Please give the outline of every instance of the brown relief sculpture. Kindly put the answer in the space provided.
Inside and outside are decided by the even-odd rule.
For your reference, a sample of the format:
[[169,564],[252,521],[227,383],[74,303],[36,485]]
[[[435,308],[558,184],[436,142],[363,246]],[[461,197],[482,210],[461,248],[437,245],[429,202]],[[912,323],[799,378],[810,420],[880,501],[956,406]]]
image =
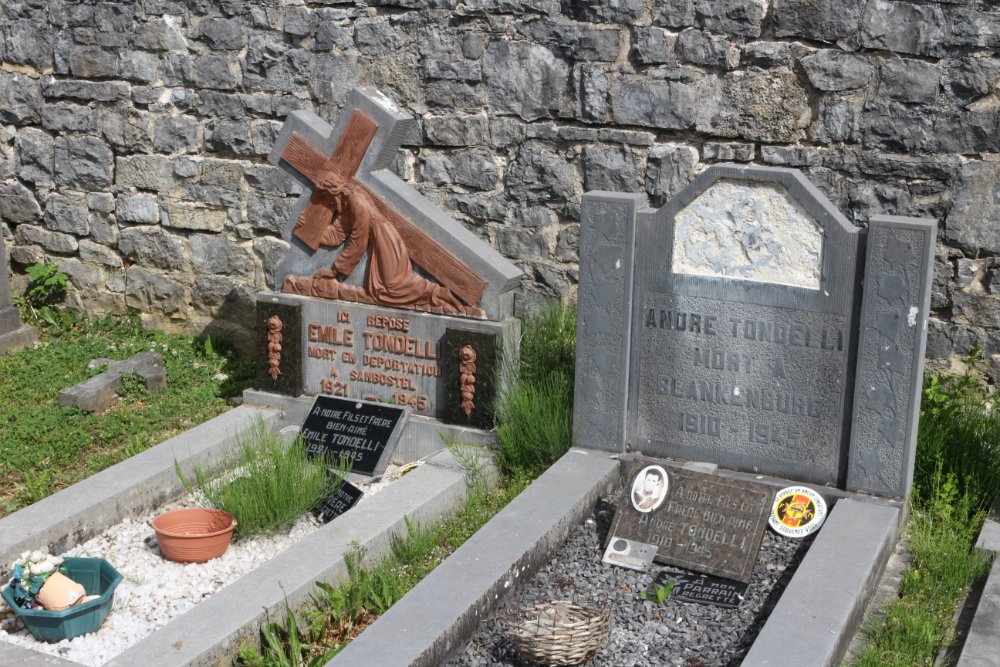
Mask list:
[[272,315],[267,321],[267,335],[268,345],[267,349],[268,373],[274,382],[281,376],[280,363],[281,365],[282,335],[283,323],[277,315]]
[[[332,156],[327,158],[297,134],[293,134],[281,158],[313,182],[314,190],[307,206],[296,222],[293,234],[314,251],[321,246],[335,247],[347,244],[330,269],[321,269],[310,276],[288,276],[283,285],[284,292],[317,297],[378,304],[431,312],[485,318],[485,311],[473,305],[485,289],[485,280],[353,177],[377,130],[375,123],[364,114],[355,110]],[[367,252],[369,259],[363,288],[343,283]],[[412,259],[442,284],[435,283],[414,272]]]
[[476,364],[477,355],[474,348],[470,345],[465,345],[459,350],[460,366],[459,368],[460,376],[461,406],[466,416],[470,416],[475,407],[474,401],[476,376],[475,375],[477,369]]

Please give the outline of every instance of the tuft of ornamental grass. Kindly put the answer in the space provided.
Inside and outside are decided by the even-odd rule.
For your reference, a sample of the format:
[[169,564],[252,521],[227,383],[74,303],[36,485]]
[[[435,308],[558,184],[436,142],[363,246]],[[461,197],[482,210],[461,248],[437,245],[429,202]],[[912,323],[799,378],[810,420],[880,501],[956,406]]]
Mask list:
[[365,552],[360,547],[345,554],[347,579],[335,586],[319,582],[310,602],[297,612],[287,606],[285,617],[277,623],[265,622],[261,624],[261,646],[244,645],[239,651],[236,663],[242,667],[287,667],[291,665],[324,665],[475,533],[497,512],[521,492],[531,481],[527,479],[507,480],[498,488],[490,488],[484,476],[470,469],[469,492],[455,516],[438,523],[423,526],[407,520],[405,533],[392,538],[390,551],[383,559],[366,563]]
[[572,443],[572,420],[575,361],[576,306],[568,303],[557,303],[524,321],[520,346],[520,363],[505,369],[508,379],[504,384],[506,388],[496,407],[497,436],[499,445],[497,459],[502,473],[508,477],[536,477],[567,451]]
[[329,473],[320,460],[311,460],[299,437],[287,445],[263,420],[258,418],[251,428],[239,435],[236,442],[237,460],[234,467],[238,475],[232,479],[213,479],[198,467],[194,470],[195,484],[185,478],[178,465],[177,473],[185,487],[190,493],[201,492],[213,507],[232,513],[237,519],[236,533],[240,538],[277,531],[287,527],[335,491],[347,470],[340,470],[338,474]]

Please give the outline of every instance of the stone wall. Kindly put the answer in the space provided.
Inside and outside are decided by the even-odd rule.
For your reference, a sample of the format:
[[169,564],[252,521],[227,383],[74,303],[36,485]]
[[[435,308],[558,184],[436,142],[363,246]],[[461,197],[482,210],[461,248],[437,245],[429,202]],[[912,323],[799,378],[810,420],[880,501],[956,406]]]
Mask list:
[[92,311],[139,307],[153,323],[179,328],[237,333],[251,321],[252,293],[267,286],[285,247],[279,232],[297,189],[264,159],[287,111],[308,106],[332,121],[352,84],[377,86],[422,121],[395,164],[398,173],[524,268],[531,278],[519,294],[521,307],[575,291],[580,194],[590,188],[645,192],[657,206],[711,162],[730,161],[799,167],[859,226],[876,213],[930,216],[941,221],[928,356],[945,358],[978,344],[989,354],[1000,354],[1000,56],[1000,12],[990,0],[904,1],[874,0],[409,0],[334,1],[151,0],[108,3],[65,0],[4,0],[0,7],[0,210],[15,270],[42,259],[57,261],[73,278],[77,303]]

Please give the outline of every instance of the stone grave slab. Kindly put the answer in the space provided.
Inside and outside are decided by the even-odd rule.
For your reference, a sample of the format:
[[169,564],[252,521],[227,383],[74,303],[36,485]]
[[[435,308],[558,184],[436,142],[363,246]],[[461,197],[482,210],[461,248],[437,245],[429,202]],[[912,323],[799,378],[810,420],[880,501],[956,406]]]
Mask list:
[[[601,192],[586,193],[582,204],[577,373],[573,435],[578,445],[713,463],[726,468],[902,498],[910,488],[929,300],[935,221],[884,217],[873,219],[868,229],[854,228],[798,170],[714,164],[659,210],[643,210],[635,195]],[[894,251],[895,264],[885,258],[888,243],[911,252]]]
[[320,457],[336,462],[345,460],[351,464],[351,472],[363,475],[379,475],[384,472],[404,427],[408,413],[405,408],[385,404],[323,396],[318,396],[304,421],[301,431],[303,445],[311,457]]
[[[774,494],[770,487],[757,482],[728,479],[684,469],[657,461],[638,459],[626,466],[626,498],[618,509],[608,534],[609,540],[619,537],[657,546],[655,561],[744,582],[749,581],[754,567]],[[659,479],[650,487],[647,479],[657,475]]]
[[[279,393],[322,394],[404,404],[419,414],[469,425],[490,423],[488,394],[492,390],[482,373],[473,373],[484,400],[463,406],[459,386],[457,410],[445,384],[462,376],[462,359],[448,352],[445,338],[449,329],[467,331],[472,339],[502,341],[492,349],[477,350],[485,364],[515,350],[519,327],[513,316],[513,291],[522,276],[520,270],[459,223],[445,214],[386,169],[416,121],[374,89],[354,88],[335,127],[310,112],[297,111],[290,114],[270,157],[305,188],[283,237],[291,244],[276,274],[276,292],[258,294],[259,346],[267,358],[259,363],[257,390]],[[265,330],[271,321],[271,338],[277,336],[273,316],[281,320],[281,360]],[[298,341],[302,356],[296,361],[284,352],[292,337]],[[288,308],[300,310],[297,325]]]
[[5,242],[1,233],[0,234],[0,352],[33,343],[37,340],[38,332],[34,327],[23,325],[18,309],[12,305],[12,298],[8,275],[8,263]]

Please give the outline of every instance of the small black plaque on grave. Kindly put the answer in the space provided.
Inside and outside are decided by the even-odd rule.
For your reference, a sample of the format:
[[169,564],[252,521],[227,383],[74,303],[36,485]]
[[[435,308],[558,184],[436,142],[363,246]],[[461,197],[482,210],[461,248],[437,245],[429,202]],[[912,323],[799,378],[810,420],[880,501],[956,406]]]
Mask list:
[[444,398],[440,408],[441,420],[451,424],[457,424],[487,429],[494,426],[494,404],[496,397],[496,385],[499,359],[498,337],[493,334],[452,327],[448,327],[444,336],[443,353],[443,368]]
[[616,513],[609,534],[655,545],[659,548],[655,561],[745,582],[749,581],[757,556],[773,497],[773,490],[763,484],[700,473],[645,459],[636,459],[627,468],[625,500]]
[[257,302],[257,360],[256,386],[258,390],[296,396],[301,395],[303,387],[302,366],[302,327],[301,304],[281,301],[279,296],[272,298],[259,298]]
[[322,523],[326,523],[341,515],[355,505],[364,495],[363,491],[344,479],[335,492],[314,509],[313,513]]
[[656,586],[666,586],[670,580],[674,582],[670,598],[680,601],[734,608],[738,607],[745,595],[748,587],[748,583],[701,574],[692,574],[668,570],[662,570],[656,575],[649,589],[650,595],[655,595]]
[[383,473],[404,426],[407,412],[405,408],[362,400],[337,398],[329,396],[318,396],[310,410],[301,429],[303,442],[311,457],[322,456],[332,462],[347,459],[351,462],[351,472],[366,475],[375,475]]

